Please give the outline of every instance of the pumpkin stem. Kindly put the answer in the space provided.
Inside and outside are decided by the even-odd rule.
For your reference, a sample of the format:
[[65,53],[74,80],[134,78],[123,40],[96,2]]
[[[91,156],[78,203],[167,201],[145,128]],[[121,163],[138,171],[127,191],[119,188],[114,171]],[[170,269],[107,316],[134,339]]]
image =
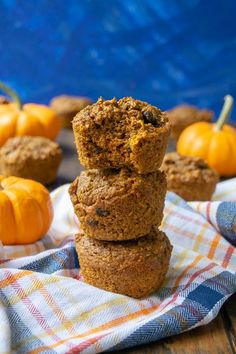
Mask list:
[[219,131],[221,130],[223,126],[229,118],[233,107],[234,100],[232,96],[230,95],[226,95],[224,98],[225,101],[219,117],[216,123],[216,130]]
[[17,105],[20,110],[22,107],[22,103],[20,98],[16,92],[7,86],[7,85],[0,81],[0,90],[1,90],[13,99],[13,100]]

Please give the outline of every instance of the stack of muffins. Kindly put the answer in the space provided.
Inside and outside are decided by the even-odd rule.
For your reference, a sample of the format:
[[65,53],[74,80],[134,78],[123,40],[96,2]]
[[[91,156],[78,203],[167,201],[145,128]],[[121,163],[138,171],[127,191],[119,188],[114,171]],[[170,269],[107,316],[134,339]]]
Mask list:
[[73,126],[75,141],[81,163],[85,166],[86,170],[81,173],[72,184],[69,191],[75,212],[79,219],[83,233],[76,236],[76,245],[81,267],[81,271],[86,282],[92,285],[103,289],[137,298],[141,298],[148,295],[160,287],[168,270],[172,247],[166,235],[158,229],[162,221],[166,186],[165,174],[159,170],[164,156],[170,131],[170,125],[167,117],[159,109],[144,102],[127,97],[119,100],[114,99],[106,101],[101,98],[94,104],[85,108],[74,117]]

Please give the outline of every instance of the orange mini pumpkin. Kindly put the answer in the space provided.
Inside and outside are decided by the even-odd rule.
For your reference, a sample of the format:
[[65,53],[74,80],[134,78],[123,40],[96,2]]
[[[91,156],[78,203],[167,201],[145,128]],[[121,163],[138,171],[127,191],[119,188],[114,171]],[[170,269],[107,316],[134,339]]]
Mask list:
[[53,210],[49,192],[44,186],[39,183],[34,181],[16,177],[11,177],[5,178],[0,175],[0,240],[5,245],[26,244],[35,242],[44,236],[50,227],[53,217]]
[[195,123],[186,128],[181,134],[177,143],[177,150],[179,154],[190,156],[195,156],[203,158],[208,164],[208,165],[214,169],[222,176],[228,177],[236,175],[236,129],[229,125],[224,124],[229,117],[233,104],[233,99],[229,94],[225,98],[225,103],[219,118],[215,124],[204,122]]
[[0,102],[0,147],[10,138],[16,136],[22,136],[26,135],[33,136],[42,136],[54,140],[57,136],[60,130],[61,124],[59,119],[56,115],[52,109],[45,105],[30,103],[22,105],[18,95],[4,84],[0,82],[0,88],[13,98],[13,102]]

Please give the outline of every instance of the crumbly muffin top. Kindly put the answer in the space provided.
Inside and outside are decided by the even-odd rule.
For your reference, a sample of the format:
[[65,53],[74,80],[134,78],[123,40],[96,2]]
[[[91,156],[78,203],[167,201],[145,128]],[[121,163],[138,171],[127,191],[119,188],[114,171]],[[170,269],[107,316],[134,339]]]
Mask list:
[[205,109],[198,109],[197,107],[189,105],[183,104],[184,105],[179,105],[175,107],[167,112],[168,117],[172,125],[190,124],[195,122],[204,121],[209,122],[211,121],[213,116],[213,112],[209,110]]
[[101,127],[110,131],[113,131],[116,136],[120,138],[124,138],[129,137],[132,131],[143,130],[154,130],[164,125],[169,121],[165,114],[161,112],[161,110],[145,102],[133,99],[132,97],[128,97],[118,100],[114,98],[110,100],[105,100],[100,97],[96,103],[87,107],[76,115],[73,121],[73,125],[81,125],[98,129]]
[[163,165],[162,163],[161,169],[165,172],[167,176],[167,180],[170,181],[176,179],[186,183],[188,182],[193,183],[202,183],[217,182],[219,178],[217,172],[210,168],[204,160],[200,158],[196,157],[183,156],[178,154],[176,151],[172,153],[167,153],[164,158]]
[[49,156],[54,156],[61,155],[62,151],[57,143],[43,137],[21,136],[23,137],[15,137],[7,140],[7,142],[0,149],[0,158],[7,159],[8,163],[14,163],[18,162],[23,161],[29,158],[42,160]]
[[82,234],[76,235],[76,242],[78,245],[79,251],[81,254],[85,253],[88,260],[90,259],[93,263],[95,259],[97,265],[100,266],[104,265],[106,266],[114,267],[116,271],[126,268],[137,267],[139,262],[143,262],[149,258],[154,256],[163,255],[163,251],[167,248],[172,249],[169,241],[165,234],[161,231],[153,228],[151,232],[147,235],[135,240],[123,241],[103,241],[90,238],[87,237]]
[[80,111],[87,106],[91,104],[92,104],[92,102],[89,98],[80,96],[75,96],[62,95],[55,97],[51,100],[50,104],[52,109],[56,111],[55,112],[59,114],[72,113],[76,113]]
[[81,203],[88,205],[93,205],[97,199],[102,200],[107,200],[111,201],[111,199],[128,194],[141,192],[144,188],[149,186],[152,191],[156,186],[157,182],[161,186],[166,185],[166,181],[165,174],[160,171],[153,172],[145,175],[146,177],[124,168],[122,169],[105,169],[107,170],[94,169],[83,171],[77,179],[77,195]]

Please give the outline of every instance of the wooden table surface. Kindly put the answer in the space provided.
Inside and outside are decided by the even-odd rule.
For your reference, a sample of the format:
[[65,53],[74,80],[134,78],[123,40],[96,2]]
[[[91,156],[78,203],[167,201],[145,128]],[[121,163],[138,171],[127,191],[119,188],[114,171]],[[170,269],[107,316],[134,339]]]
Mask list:
[[[225,303],[216,319],[206,326],[200,327],[179,335],[141,346],[117,352],[115,353],[144,354],[152,354],[156,353],[161,354],[206,354],[211,353],[215,354],[232,353],[236,354],[236,294]],[[63,130],[59,138],[59,142],[63,150],[63,160],[59,172],[58,180],[50,187],[53,189],[62,184],[70,182],[77,176],[78,176],[82,168],[78,160],[74,145],[72,132],[69,130]]]

